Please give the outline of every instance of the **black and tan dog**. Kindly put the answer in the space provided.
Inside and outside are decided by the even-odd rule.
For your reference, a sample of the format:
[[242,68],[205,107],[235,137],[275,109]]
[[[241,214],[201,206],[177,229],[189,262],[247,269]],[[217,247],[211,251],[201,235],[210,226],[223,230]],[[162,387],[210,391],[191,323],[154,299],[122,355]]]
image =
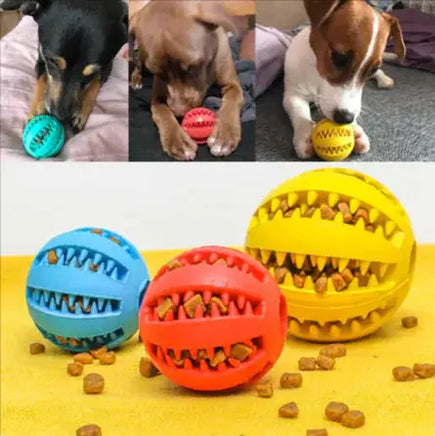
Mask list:
[[97,96],[102,85],[108,78],[112,68],[112,61],[122,46],[127,40],[128,13],[126,3],[121,0],[5,0],[0,3],[0,8],[4,10],[19,10],[25,15],[33,16],[38,25],[39,49],[36,71],[37,81],[33,98],[28,115],[28,120],[38,115],[49,113],[66,124],[70,124],[76,133],[83,129],[92,110]]

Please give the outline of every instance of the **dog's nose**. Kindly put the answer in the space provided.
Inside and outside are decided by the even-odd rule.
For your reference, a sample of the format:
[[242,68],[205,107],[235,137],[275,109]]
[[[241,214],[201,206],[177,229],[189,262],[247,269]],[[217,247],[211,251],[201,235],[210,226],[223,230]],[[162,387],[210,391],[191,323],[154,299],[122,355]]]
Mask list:
[[334,121],[338,124],[349,124],[353,122],[355,118],[354,114],[353,114],[347,110],[338,110],[338,109],[334,111],[333,116]]

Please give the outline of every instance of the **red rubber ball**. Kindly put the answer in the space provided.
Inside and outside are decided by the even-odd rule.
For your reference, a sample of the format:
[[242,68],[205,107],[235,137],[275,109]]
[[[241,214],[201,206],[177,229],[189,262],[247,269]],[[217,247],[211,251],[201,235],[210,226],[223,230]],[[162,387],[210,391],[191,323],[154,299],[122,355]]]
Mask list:
[[204,247],[185,252],[162,267],[147,290],[139,312],[139,325],[141,338],[152,361],[163,374],[177,384],[199,391],[215,391],[244,386],[254,383],[268,372],[281,354],[286,336],[287,314],[285,300],[277,284],[265,267],[251,257],[239,251],[220,247]]
[[188,135],[199,144],[206,143],[208,138],[212,133],[214,128],[216,119],[214,114],[211,110],[201,107],[195,108],[189,111],[184,117],[181,125]]

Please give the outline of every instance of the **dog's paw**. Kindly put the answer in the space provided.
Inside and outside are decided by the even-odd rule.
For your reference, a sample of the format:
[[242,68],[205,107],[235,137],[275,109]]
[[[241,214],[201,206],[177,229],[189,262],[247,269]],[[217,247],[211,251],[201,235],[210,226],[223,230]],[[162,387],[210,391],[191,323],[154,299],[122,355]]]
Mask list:
[[354,125],[355,144],[354,149],[355,152],[361,154],[367,153],[370,149],[370,141],[368,137],[360,125]]
[[230,155],[235,150],[239,144],[241,139],[241,123],[239,118],[234,122],[227,122],[222,119],[218,119],[217,123],[212,133],[208,139],[207,144],[210,149],[211,154],[216,157],[221,157]]
[[311,136],[312,134],[313,124],[309,123],[303,128],[299,128],[294,134],[293,143],[297,156],[301,159],[305,160],[314,157],[314,149]]
[[168,155],[177,160],[186,161],[195,160],[196,154],[198,147],[197,143],[192,139],[189,136],[181,127],[174,129],[169,129],[168,134],[161,134],[161,140],[162,146],[164,150]]
[[141,89],[143,86],[142,80],[142,76],[141,72],[137,69],[135,69],[132,74],[131,77],[130,83],[130,87],[135,90]]
[[77,112],[79,113],[74,114],[71,120],[71,124],[73,129],[74,134],[77,134],[83,130],[85,126],[88,119],[89,115],[82,112]]
[[388,76],[384,75],[386,76],[381,79],[377,80],[377,87],[380,89],[384,89],[388,90],[393,88],[395,83],[393,79]]
[[31,106],[31,108],[26,117],[26,124],[31,120],[37,116],[44,115],[47,113],[47,112],[44,101],[40,101],[42,102],[33,102]]

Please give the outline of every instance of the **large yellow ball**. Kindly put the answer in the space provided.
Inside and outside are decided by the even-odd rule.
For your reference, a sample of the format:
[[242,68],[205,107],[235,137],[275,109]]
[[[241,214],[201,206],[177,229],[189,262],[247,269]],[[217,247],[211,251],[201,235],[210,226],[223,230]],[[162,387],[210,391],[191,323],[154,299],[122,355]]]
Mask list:
[[409,218],[400,203],[387,189],[374,179],[352,170],[327,168],[304,173],[287,181],[270,192],[256,210],[249,225],[245,242],[247,251],[269,269],[279,284],[287,300],[290,333],[301,338],[323,342],[351,340],[374,332],[391,316],[404,300],[410,288],[414,266],[416,245]]
[[312,133],[312,140],[315,152],[321,159],[329,161],[340,161],[346,159],[351,154],[354,147],[354,130],[352,125],[339,125],[327,119],[324,119],[315,126]]

